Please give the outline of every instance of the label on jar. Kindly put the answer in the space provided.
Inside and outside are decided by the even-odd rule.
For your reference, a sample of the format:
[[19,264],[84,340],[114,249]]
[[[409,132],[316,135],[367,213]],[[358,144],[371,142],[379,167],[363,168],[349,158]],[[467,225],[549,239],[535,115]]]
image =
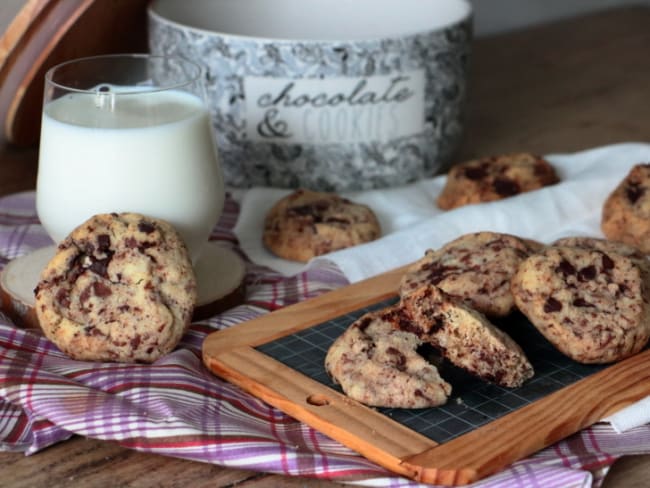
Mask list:
[[424,105],[425,75],[424,70],[415,70],[405,73],[378,76],[292,79],[284,79],[264,77],[246,77],[244,81],[246,105],[246,133],[249,140],[275,142],[317,144],[344,143],[384,142],[421,133],[424,126]]

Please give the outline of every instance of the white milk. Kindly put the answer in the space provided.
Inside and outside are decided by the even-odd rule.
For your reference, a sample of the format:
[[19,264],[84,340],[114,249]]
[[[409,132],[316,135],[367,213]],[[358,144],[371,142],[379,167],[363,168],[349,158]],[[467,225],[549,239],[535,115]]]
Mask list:
[[195,261],[222,211],[224,194],[222,178],[213,141],[208,113],[198,97],[178,91],[162,91],[153,93],[129,95],[119,93],[114,101],[112,94],[95,95],[81,93],[68,95],[46,104],[43,113],[37,186],[37,213],[49,234],[57,243],[86,219],[97,213],[132,211],[167,220],[175,226],[183,236]]

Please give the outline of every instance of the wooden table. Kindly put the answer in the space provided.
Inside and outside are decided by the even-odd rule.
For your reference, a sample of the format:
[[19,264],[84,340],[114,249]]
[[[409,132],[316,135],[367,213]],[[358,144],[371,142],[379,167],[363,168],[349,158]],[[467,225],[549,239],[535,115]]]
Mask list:
[[[476,156],[523,150],[539,153],[568,152],[624,141],[650,141],[650,7],[637,7],[614,10],[478,40],[474,44],[466,134],[458,155],[459,160]],[[260,488],[280,486],[295,487],[320,487],[339,486],[335,483],[298,478],[291,478],[220,467],[131,451],[111,443],[75,437],[30,457],[17,453],[0,453],[0,485],[13,487],[54,486],[193,486],[242,486]],[[0,142],[0,195],[35,188],[36,149],[18,149]],[[650,455],[623,458],[615,464],[605,482],[605,488],[645,486],[650,477]]]

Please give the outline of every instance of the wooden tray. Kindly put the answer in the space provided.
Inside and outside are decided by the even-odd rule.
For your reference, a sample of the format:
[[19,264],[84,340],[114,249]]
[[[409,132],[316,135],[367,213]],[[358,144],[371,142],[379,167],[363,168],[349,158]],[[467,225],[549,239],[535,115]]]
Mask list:
[[208,336],[203,344],[203,361],[212,372],[356,451],[370,460],[398,474],[426,483],[449,485],[468,484],[500,470],[506,466],[566,437],[635,402],[650,394],[650,349],[604,369],[458,437],[440,444],[379,412],[352,400],[324,384],[306,376],[254,348],[310,328],[334,318],[394,296],[405,267],[285,308]]

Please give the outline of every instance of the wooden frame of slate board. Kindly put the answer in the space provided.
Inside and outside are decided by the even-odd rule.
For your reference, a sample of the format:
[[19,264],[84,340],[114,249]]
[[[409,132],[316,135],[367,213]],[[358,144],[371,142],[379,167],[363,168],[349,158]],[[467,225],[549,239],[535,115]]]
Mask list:
[[650,393],[650,349],[617,363],[605,366],[548,394],[539,395],[532,401],[447,441],[439,443],[386,415],[378,409],[370,408],[350,399],[335,388],[308,376],[262,352],[258,348],[323,325],[334,318],[360,310],[396,296],[399,281],[406,268],[402,267],[386,273],[270,313],[255,319],[209,335],[203,343],[203,362],[213,373],[347,446],[374,462],[400,475],[425,483],[448,485],[468,484],[498,471],[510,464],[568,436],[641,399]]

